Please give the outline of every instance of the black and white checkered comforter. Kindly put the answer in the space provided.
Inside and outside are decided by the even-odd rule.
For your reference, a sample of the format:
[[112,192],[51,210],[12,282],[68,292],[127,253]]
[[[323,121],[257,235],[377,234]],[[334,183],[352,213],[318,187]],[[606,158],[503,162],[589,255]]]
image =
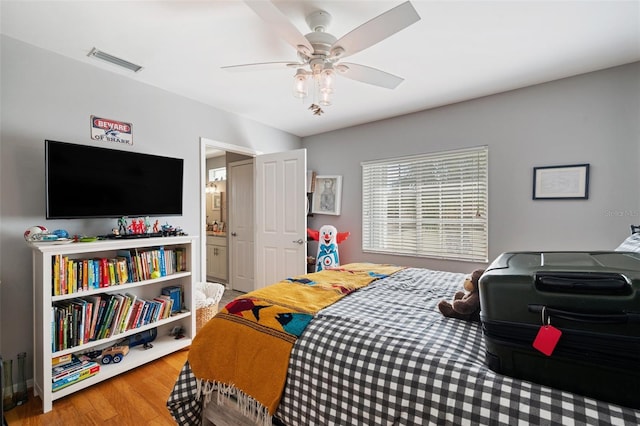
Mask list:
[[[276,415],[285,425],[514,425],[518,424],[553,425],[640,425],[640,411],[609,404],[562,391],[496,374],[484,366],[484,346],[480,324],[442,317],[435,305],[442,299],[449,299],[461,286],[464,274],[409,268],[361,289],[322,311],[311,322],[296,343],[292,352],[284,394]],[[200,408],[189,395],[195,394],[195,381],[186,365],[175,387],[169,403],[175,407],[174,416],[191,415],[196,423]],[[188,420],[179,424],[194,424]]]

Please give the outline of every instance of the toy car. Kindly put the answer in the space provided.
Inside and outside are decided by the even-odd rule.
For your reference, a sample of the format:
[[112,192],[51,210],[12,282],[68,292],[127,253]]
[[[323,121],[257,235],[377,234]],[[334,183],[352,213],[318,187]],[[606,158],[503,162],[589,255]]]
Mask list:
[[129,351],[129,346],[125,345],[120,346],[114,346],[106,348],[102,351],[101,358],[101,364],[119,363],[123,357],[127,355]]
[[95,350],[84,354],[87,358],[92,360],[96,360],[100,359],[100,361],[103,365],[114,363],[118,363],[128,354],[129,350],[129,346],[127,345],[118,344],[113,346],[106,348],[102,350]]

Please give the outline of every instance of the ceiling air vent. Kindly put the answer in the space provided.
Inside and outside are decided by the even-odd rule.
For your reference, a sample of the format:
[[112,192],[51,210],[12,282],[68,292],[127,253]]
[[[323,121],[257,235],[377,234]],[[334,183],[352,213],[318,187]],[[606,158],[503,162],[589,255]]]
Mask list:
[[94,47],[87,56],[96,58],[110,63],[129,70],[135,72],[140,71],[143,67],[120,58],[114,56],[99,50]]

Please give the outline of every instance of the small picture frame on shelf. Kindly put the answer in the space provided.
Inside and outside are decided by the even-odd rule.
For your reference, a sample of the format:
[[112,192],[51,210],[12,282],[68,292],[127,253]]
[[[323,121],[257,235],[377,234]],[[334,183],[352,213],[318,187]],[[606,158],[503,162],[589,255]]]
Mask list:
[[317,175],[315,182],[315,190],[312,199],[311,212],[317,214],[340,215],[341,206],[342,176],[336,175],[331,175],[323,176]]

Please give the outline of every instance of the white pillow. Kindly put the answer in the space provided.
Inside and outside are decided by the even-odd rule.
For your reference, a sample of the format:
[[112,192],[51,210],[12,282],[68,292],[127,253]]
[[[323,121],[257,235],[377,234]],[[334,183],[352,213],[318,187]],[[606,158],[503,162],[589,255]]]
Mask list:
[[636,233],[631,235],[627,238],[615,249],[616,251],[635,252],[640,252],[640,233]]

